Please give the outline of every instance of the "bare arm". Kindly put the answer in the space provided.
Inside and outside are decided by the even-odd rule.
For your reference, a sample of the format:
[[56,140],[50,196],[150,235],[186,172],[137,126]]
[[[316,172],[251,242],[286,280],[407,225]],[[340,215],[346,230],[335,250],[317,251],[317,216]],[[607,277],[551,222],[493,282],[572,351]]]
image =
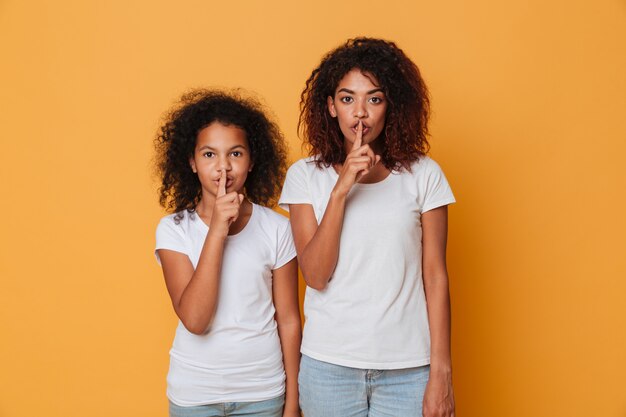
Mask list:
[[183,324],[189,331],[195,334],[202,334],[206,331],[214,316],[219,288],[219,279],[221,268],[224,241],[219,239],[213,239],[208,234],[195,272],[187,255],[174,251],[162,249],[158,251],[162,266],[167,288],[175,311]]
[[290,216],[293,234],[301,270],[304,278],[309,287],[320,290],[325,288],[336,267],[339,251],[339,243],[345,210],[346,198],[351,188],[362,176],[367,174],[369,170],[381,157],[376,156],[368,145],[361,146],[362,140],[362,124],[358,125],[356,138],[352,150],[347,156],[336,184],[332,192],[322,220],[318,226],[312,206],[308,204],[290,204]]
[[424,285],[427,304],[431,342],[431,353],[430,378],[425,391],[423,413],[425,417],[454,417],[454,396],[452,386],[452,378],[450,344],[450,303],[448,279],[446,263],[447,228],[447,205],[427,212],[422,215],[423,275]]
[[158,251],[167,287],[175,312],[189,332],[200,335],[206,331],[213,319],[216,309],[224,246],[230,225],[237,219],[243,196],[233,193],[225,194],[225,187],[226,177],[222,176],[220,180],[220,191],[217,196],[211,217],[211,224],[202,249],[197,266],[195,270],[187,256],[179,252],[162,249]]
[[290,205],[290,216],[294,240],[303,277],[309,287],[320,290],[325,288],[337,264],[339,248],[339,239],[343,223],[343,218],[345,210],[345,196],[338,196],[332,194],[321,223],[318,227],[312,206],[308,204],[298,204]]
[[299,370],[301,335],[301,326],[298,293],[298,278],[297,274],[298,266],[296,258],[281,267],[273,271],[273,299],[276,312],[275,317],[277,323],[286,377],[286,390],[284,412],[283,416],[299,416],[298,374]]

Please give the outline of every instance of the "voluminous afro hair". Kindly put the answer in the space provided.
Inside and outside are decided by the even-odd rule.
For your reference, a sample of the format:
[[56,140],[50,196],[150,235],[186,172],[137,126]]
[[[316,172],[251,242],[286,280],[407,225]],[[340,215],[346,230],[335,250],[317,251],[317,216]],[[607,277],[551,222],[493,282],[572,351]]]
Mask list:
[[343,45],[329,52],[322,60],[319,66],[312,71],[301,94],[299,123],[298,128],[309,150],[309,155],[317,157],[316,162],[319,167],[343,163],[346,157],[344,146],[344,139],[337,120],[329,114],[327,106],[327,97],[334,97],[336,88],[343,77],[353,69],[360,69],[363,73],[373,75],[385,94],[388,103],[385,128],[379,139],[384,141],[383,151],[381,157],[382,162],[389,170],[410,169],[410,164],[428,152],[428,122],[430,111],[429,95],[425,84],[416,65],[392,42],[380,39],[360,37],[348,41]]
[[182,211],[194,212],[202,194],[201,184],[197,175],[192,171],[189,160],[193,156],[199,131],[214,122],[235,126],[245,131],[254,167],[247,177],[244,187],[244,192],[249,201],[267,206],[273,206],[280,191],[286,170],[286,149],[283,137],[277,125],[267,116],[267,112],[257,100],[249,96],[245,96],[241,90],[229,91],[198,89],[185,93],[165,117],[155,141],[157,173],[161,181],[159,192],[159,202],[168,212],[179,213],[178,220],[182,217]]

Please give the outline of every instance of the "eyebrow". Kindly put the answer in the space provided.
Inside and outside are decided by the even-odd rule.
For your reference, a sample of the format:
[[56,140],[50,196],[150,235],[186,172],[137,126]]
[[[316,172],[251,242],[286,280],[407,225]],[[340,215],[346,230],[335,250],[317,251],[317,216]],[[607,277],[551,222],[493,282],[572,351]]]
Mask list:
[[[227,151],[231,151],[236,149],[239,148],[245,149],[244,150],[248,149],[244,146],[242,145],[236,145],[234,146]],[[197,150],[209,149],[207,150],[215,150],[215,149],[208,145],[205,145],[201,147]]]
[[[355,94],[355,92],[349,89],[346,88],[342,88],[338,90],[337,93],[341,92],[345,92],[349,94]],[[372,94],[378,92],[385,92],[381,89],[383,88],[377,88],[366,92],[366,94]]]

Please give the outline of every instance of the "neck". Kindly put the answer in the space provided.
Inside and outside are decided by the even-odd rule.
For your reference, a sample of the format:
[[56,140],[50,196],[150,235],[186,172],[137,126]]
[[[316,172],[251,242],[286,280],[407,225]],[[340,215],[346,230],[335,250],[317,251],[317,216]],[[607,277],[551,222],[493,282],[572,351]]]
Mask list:
[[375,166],[370,169],[369,173],[360,178],[359,183],[368,184],[375,183],[379,182],[383,180],[390,174],[390,170],[387,169],[382,163],[383,162],[378,162]]
[[195,209],[196,213],[202,218],[210,221],[212,214],[213,208],[215,204],[215,197],[203,192],[201,199],[197,205]]

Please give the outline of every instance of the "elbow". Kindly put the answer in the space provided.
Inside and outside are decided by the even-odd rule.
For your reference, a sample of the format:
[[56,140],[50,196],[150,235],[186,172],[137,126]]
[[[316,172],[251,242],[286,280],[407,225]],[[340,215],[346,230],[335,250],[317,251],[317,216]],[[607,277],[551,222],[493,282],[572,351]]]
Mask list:
[[210,330],[215,313],[215,309],[192,308],[187,304],[178,304],[173,306],[180,321],[187,331],[195,335],[201,336],[207,334]]
[[184,324],[186,329],[191,333],[198,336],[201,336],[207,333],[207,329],[199,326],[194,326],[186,325],[183,323]]
[[319,274],[311,273],[302,269],[302,274],[307,286],[313,289],[320,291],[324,290],[326,288],[329,281],[329,277],[325,277]]
[[204,322],[187,320],[185,321],[181,320],[186,330],[195,335],[201,336],[206,334],[209,330],[209,324]]
[[318,291],[321,291],[325,289],[327,285],[327,282],[314,280],[305,279],[307,286]]
[[334,268],[331,270],[326,270],[329,268],[322,265],[317,261],[313,261],[309,262],[305,257],[299,258],[301,273],[308,287],[320,291],[324,290],[327,286],[331,278]]
[[185,326],[188,331],[193,334],[199,336],[201,336],[207,333],[207,330],[199,327],[193,327]]

